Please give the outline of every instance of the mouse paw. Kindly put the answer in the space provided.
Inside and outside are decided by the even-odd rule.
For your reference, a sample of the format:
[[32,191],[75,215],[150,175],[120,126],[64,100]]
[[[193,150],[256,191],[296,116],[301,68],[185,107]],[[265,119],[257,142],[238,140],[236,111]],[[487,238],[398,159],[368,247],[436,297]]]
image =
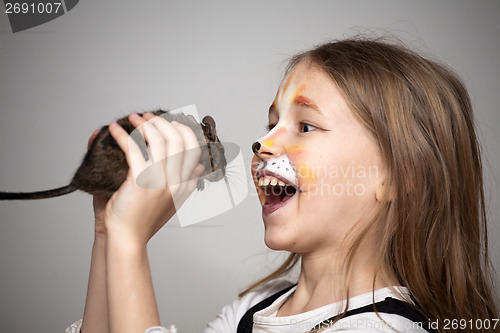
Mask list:
[[204,179],[200,178],[199,177],[197,184],[197,190],[199,191],[203,190],[205,186],[204,183]]

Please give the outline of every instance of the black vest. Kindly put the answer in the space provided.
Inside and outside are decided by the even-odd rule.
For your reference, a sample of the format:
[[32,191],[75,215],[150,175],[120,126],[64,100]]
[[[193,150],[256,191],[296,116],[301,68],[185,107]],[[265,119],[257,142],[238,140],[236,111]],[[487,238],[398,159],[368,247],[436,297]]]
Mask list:
[[[362,313],[371,312],[375,312],[374,306],[379,313],[395,314],[406,318],[418,324],[429,333],[436,333],[438,332],[430,327],[430,321],[426,318],[410,304],[394,298],[388,297],[382,301],[347,311],[345,315],[342,318]],[[294,287],[296,285],[292,285],[274,294],[253,306],[245,313],[238,324],[237,333],[251,333],[253,326],[253,314],[271,305],[274,301]],[[337,316],[334,316],[316,325],[316,326],[310,330],[313,331],[321,327],[326,327],[341,315]]]

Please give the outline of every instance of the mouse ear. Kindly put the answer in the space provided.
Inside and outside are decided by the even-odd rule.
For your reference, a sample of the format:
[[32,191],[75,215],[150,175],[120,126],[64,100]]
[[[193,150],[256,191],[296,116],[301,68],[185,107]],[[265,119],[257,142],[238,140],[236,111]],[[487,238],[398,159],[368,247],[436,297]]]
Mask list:
[[211,141],[215,141],[217,136],[215,120],[210,116],[205,116],[202,120],[202,125],[204,132],[205,136]]

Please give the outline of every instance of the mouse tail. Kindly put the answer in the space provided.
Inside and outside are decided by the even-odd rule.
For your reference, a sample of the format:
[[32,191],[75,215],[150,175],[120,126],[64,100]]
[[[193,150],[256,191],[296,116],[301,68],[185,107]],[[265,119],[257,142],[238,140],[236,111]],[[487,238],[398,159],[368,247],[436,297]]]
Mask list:
[[69,185],[54,189],[42,191],[32,192],[0,192],[0,200],[30,200],[50,198],[59,196],[67,194],[77,190],[78,188],[71,184]]

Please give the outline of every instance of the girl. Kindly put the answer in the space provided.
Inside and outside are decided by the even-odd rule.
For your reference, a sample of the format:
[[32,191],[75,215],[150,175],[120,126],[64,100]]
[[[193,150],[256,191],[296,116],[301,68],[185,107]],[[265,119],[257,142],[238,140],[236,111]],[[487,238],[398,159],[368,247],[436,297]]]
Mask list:
[[[495,332],[500,326],[490,280],[481,161],[469,97],[462,83],[451,71],[404,48],[378,40],[352,39],[325,44],[294,57],[269,111],[269,133],[253,144],[252,174],[262,205],[266,245],[272,249],[290,251],[290,257],[279,269],[244,292],[208,326],[205,333],[342,331],[353,332],[439,332],[459,330],[463,332]],[[123,186],[109,199],[95,197],[96,233],[82,332],[142,332],[149,327],[149,332],[169,332],[160,327],[146,254],[146,243],[174,213],[173,199],[182,201],[192,190],[202,169],[188,154],[175,165],[166,161],[167,181],[174,178],[182,184],[167,190],[144,190],[135,185],[132,170]],[[143,117],[131,116],[132,123],[144,126],[154,156],[176,149],[180,151],[196,146],[191,133],[179,124],[155,121],[150,114]],[[127,134],[113,123],[109,130],[131,161],[140,158],[133,147],[127,147]],[[279,279],[300,261],[300,277],[295,285]]]

